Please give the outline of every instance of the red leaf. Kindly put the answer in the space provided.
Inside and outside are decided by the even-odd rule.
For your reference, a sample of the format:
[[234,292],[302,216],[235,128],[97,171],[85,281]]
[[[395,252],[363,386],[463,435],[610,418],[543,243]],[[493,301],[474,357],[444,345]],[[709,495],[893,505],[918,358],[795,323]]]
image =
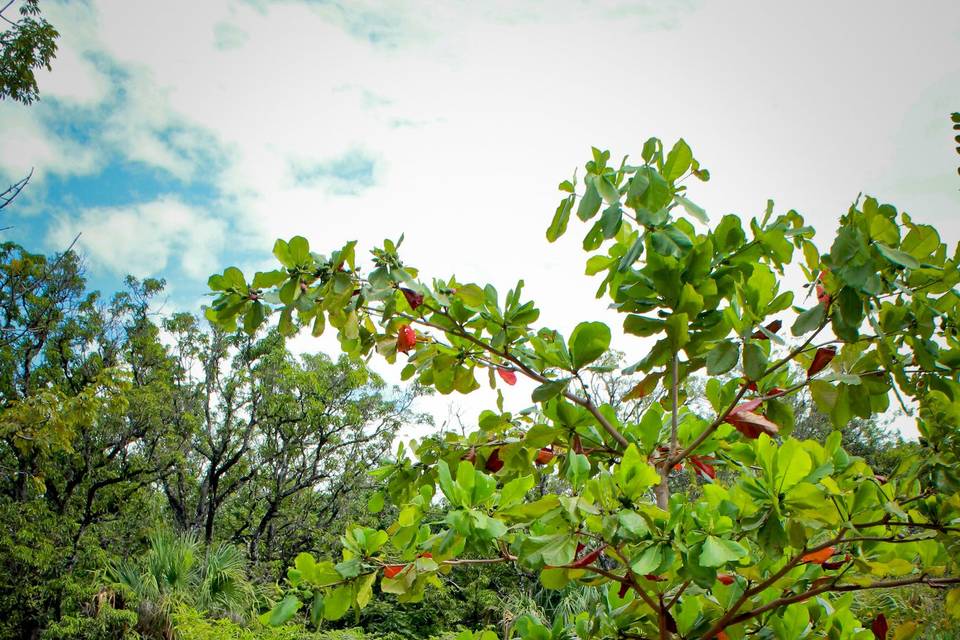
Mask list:
[[620,598],[624,598],[631,587],[628,583],[622,582],[618,591],[618,595]]
[[423,295],[407,288],[401,288],[400,290],[412,310],[416,310],[419,306],[423,304],[424,299]]
[[511,369],[503,368],[498,366],[497,372],[501,379],[509,385],[514,385],[517,380],[517,376],[515,372]]
[[832,545],[819,551],[813,552],[806,554],[801,557],[801,563],[809,563],[822,564],[828,560],[835,553],[835,549]]
[[738,405],[731,410],[730,415],[736,414],[742,412],[751,412],[762,404],[763,400],[761,399],[753,399]]
[[888,624],[884,614],[880,613],[872,622],[871,629],[877,640],[885,640],[888,632]]
[[409,325],[403,325],[398,329],[397,344],[397,351],[400,352],[407,353],[416,346],[417,336],[415,330]]
[[711,479],[716,479],[716,471],[714,467],[707,462],[705,458],[698,456],[691,456],[690,459],[691,464],[695,466],[700,472]]
[[779,427],[764,416],[747,411],[738,411],[727,416],[725,421],[733,426],[746,437],[753,439],[758,438],[761,433],[765,433],[771,437],[779,432]]
[[[768,332],[776,334],[782,326],[782,320],[777,319],[766,325],[765,328]],[[758,330],[758,331],[752,334],[751,339],[765,340],[769,339],[767,335],[762,331]]]
[[654,574],[647,574],[642,577],[655,582],[659,582],[666,581],[665,577]]
[[778,387],[773,387],[768,391],[766,395],[769,396],[777,396],[782,395],[786,392],[784,390]]
[[405,564],[398,565],[384,565],[384,577],[391,579],[395,577],[404,570],[408,566]]
[[573,562],[569,567],[572,568],[582,568],[594,562],[603,552],[605,546],[602,546],[590,552]]
[[488,471],[495,473],[504,467],[504,463],[499,457],[499,448],[495,448],[487,459],[485,467]]
[[541,448],[538,452],[535,460],[535,464],[540,465],[546,465],[553,459],[554,455],[553,451],[549,449],[545,448]]
[[726,631],[720,630],[715,636],[715,640],[729,640],[729,636],[724,632]]
[[836,356],[837,350],[835,346],[830,345],[825,347],[818,348],[812,362],[807,371],[808,378],[822,371],[834,358]]
[[735,578],[730,574],[722,573],[717,574],[717,579],[721,584],[726,585],[731,585],[735,582]]
[[419,555],[419,557],[431,559],[433,558],[432,553],[429,551],[425,551]]

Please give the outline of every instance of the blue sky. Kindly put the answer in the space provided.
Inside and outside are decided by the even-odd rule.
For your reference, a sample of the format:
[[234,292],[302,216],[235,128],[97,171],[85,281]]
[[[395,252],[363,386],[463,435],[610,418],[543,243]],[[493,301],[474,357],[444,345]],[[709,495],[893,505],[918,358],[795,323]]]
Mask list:
[[577,237],[549,246],[542,237],[557,200],[556,185],[588,158],[590,145],[636,155],[647,136],[685,137],[714,178],[691,194],[715,217],[732,211],[748,217],[762,210],[768,197],[807,216],[828,244],[837,218],[860,192],[873,194],[938,227],[951,244],[960,239],[960,182],[948,114],[960,108],[960,4],[953,2],[583,2],[370,2],[73,0],[43,3],[62,36],[54,70],[39,80],[43,99],[34,106],[0,103],[0,180],[11,183],[34,167],[35,178],[21,200],[6,210],[7,237],[44,252],[65,247],[78,232],[93,286],[114,291],[126,274],[165,277],[170,283],[167,308],[199,309],[207,275],[233,263],[249,271],[270,265],[273,239],[302,233],[322,252],[355,238],[364,246],[405,233],[407,254],[429,275],[491,280],[504,290],[523,276],[548,325],[570,329],[569,301],[575,298],[586,316],[608,317],[602,303],[590,301],[594,284],[584,277]]

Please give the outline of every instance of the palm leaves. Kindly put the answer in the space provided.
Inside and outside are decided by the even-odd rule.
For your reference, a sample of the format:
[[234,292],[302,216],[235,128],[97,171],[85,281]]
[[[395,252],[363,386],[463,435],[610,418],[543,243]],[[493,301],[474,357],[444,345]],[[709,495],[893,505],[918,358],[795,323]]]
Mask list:
[[212,617],[227,617],[240,622],[253,610],[258,598],[257,591],[247,577],[245,556],[236,547],[224,544],[204,550],[195,536],[188,534],[174,535],[167,532],[157,532],[150,537],[150,550],[140,559],[108,564],[107,573],[115,588],[125,593],[128,599],[135,603],[138,616],[138,629],[146,638],[173,638],[172,614],[181,607],[188,606]]

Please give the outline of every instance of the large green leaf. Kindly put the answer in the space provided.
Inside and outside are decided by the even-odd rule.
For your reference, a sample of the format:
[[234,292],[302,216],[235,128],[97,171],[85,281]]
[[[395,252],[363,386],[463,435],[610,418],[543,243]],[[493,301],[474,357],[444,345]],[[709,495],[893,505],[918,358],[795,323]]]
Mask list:
[[699,559],[700,565],[708,567],[719,567],[729,562],[736,561],[748,554],[747,550],[739,543],[712,535],[708,535],[703,544]]
[[577,325],[573,331],[568,342],[570,352],[573,362],[574,369],[578,369],[598,359],[609,347],[611,339],[611,329],[603,322],[585,322]]

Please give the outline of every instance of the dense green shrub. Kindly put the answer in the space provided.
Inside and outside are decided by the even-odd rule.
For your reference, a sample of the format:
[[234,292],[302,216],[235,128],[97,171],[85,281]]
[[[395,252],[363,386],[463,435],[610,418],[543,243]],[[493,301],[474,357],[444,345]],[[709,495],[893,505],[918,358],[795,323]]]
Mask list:
[[105,604],[94,617],[82,616],[66,616],[46,629],[42,636],[42,640],[137,640],[141,637],[134,630],[137,620],[137,615],[133,611],[113,609],[109,604]]

